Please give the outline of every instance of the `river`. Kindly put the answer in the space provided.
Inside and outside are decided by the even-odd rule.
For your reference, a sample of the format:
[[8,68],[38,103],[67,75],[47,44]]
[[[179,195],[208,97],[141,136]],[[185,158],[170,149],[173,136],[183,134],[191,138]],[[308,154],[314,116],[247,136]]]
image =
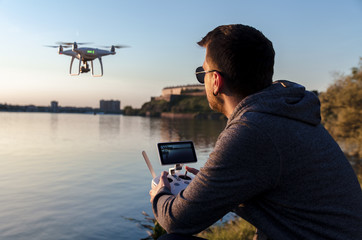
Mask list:
[[225,125],[225,121],[189,120],[176,120],[115,115],[61,114],[37,113],[13,113],[1,112],[0,118],[0,239],[18,240],[23,239],[70,239],[139,239],[147,237],[146,229],[141,224],[149,224],[142,215],[143,211],[152,216],[148,193],[150,188],[151,176],[141,154],[142,150],[146,151],[156,172],[168,169],[159,164],[156,148],[157,142],[188,140],[194,141],[199,163],[189,165],[195,167],[200,167],[206,160],[213,147],[218,135]]

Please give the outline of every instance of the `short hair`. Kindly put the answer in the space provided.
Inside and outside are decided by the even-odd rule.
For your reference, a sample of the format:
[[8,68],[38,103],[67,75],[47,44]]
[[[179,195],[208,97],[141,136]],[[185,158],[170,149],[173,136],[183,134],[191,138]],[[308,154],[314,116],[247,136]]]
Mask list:
[[222,25],[209,32],[198,44],[207,49],[207,56],[210,61],[215,64],[218,69],[212,69],[219,71],[226,80],[226,84],[230,89],[234,93],[241,95],[245,97],[271,85],[272,81],[275,53],[273,47],[272,42],[268,39],[258,30],[252,27],[240,24],[234,24],[230,25]]

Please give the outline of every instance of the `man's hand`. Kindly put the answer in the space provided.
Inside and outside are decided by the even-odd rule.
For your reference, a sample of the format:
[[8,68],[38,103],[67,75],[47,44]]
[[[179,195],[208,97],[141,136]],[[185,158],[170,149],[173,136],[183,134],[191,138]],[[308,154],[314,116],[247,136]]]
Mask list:
[[199,171],[198,169],[197,171],[197,169],[186,166],[185,167],[186,171],[187,171],[195,175],[197,175]]
[[149,193],[150,195],[150,202],[152,203],[154,198],[159,190],[164,186],[171,190],[171,187],[169,182],[167,178],[168,172],[164,171],[161,174],[160,180],[157,186],[152,186],[152,188]]

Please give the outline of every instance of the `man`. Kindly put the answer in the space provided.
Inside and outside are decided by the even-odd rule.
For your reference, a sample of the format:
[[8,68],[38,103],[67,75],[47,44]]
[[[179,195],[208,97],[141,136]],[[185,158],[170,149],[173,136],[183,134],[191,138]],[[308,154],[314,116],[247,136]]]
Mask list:
[[149,192],[155,217],[168,233],[184,236],[196,234],[211,225],[226,214],[232,211],[251,223],[262,233],[263,238],[276,239],[362,239],[362,191],[352,168],[337,144],[320,123],[320,105],[317,97],[302,86],[288,81],[279,81],[272,83],[274,52],[272,44],[262,33],[252,27],[241,25],[229,25],[218,27],[206,35],[198,44],[206,48],[206,57],[202,68],[198,68],[196,73],[199,81],[204,84],[209,105],[213,110],[223,113],[228,119],[226,127],[220,135],[210,156],[203,168],[198,172],[194,169],[186,168],[197,175],[186,189],[176,196],[172,196],[164,171],[161,182]]

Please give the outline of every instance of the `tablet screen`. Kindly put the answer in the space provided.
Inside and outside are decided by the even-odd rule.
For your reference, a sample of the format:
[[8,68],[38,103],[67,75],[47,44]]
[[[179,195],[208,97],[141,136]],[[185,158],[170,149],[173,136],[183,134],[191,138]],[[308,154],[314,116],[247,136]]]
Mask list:
[[185,141],[181,142],[173,142],[159,143],[157,144],[159,156],[162,165],[180,164],[197,162],[196,154],[195,151],[194,146],[192,141]]

